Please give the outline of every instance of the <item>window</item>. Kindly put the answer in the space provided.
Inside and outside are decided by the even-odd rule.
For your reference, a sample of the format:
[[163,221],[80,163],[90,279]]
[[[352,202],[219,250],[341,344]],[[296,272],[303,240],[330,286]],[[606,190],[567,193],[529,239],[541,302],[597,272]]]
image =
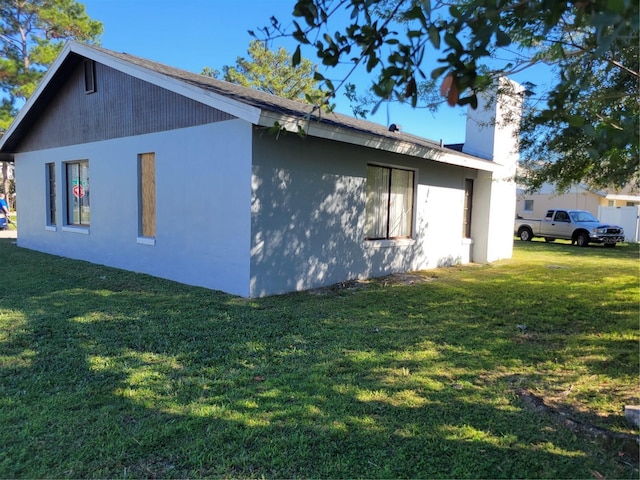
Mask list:
[[471,227],[472,209],[473,187],[473,179],[465,179],[465,188],[464,205],[463,228],[463,237],[468,239],[471,238]]
[[534,208],[534,200],[524,200],[524,211],[527,212],[533,212]]
[[412,233],[414,193],[414,171],[408,170],[368,165],[367,170],[366,203],[366,214],[365,235],[366,239],[387,239],[411,237]]
[[90,201],[89,178],[89,161],[68,162],[65,164],[66,168],[66,202],[67,224],[70,225],[90,226]]
[[613,207],[614,205],[614,200],[608,200],[608,205],[606,206]]
[[155,173],[155,153],[146,153],[138,155],[139,189],[139,232],[142,237],[156,237],[156,196]]
[[85,60],[83,64],[84,66],[84,72],[85,92],[87,94],[96,92],[95,73],[95,62],[92,60]]
[[57,224],[56,217],[56,188],[55,167],[55,163],[46,163],[46,186],[47,190],[46,195],[46,209],[47,213],[46,224],[50,226],[54,226]]

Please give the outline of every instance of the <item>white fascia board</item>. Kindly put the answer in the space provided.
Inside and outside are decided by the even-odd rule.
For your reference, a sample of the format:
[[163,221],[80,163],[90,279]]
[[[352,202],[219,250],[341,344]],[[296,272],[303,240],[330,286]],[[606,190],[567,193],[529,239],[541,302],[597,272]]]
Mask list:
[[604,197],[608,200],[615,200],[633,202],[639,202],[640,200],[640,196],[629,195],[609,194]]
[[167,76],[163,74],[109,55],[97,51],[78,43],[72,43],[72,51],[129,75],[217,109],[251,123],[256,123],[260,117],[260,109],[215,93]]
[[400,139],[396,140],[356,131],[347,128],[328,125],[314,120],[308,121],[297,117],[280,115],[273,112],[264,111],[257,125],[269,128],[276,122],[283,128],[290,132],[298,132],[298,126],[302,127],[307,135],[381,150],[452,165],[490,172],[498,170],[502,165],[491,161],[473,158],[468,155],[462,155],[455,152],[444,152],[440,150],[420,145]]

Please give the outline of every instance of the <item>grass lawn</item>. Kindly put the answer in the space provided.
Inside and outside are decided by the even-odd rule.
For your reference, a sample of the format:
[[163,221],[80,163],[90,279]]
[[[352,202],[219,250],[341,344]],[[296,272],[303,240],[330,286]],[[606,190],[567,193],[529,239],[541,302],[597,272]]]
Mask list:
[[562,417],[528,407],[521,392],[529,392],[569,418],[618,434],[638,434],[624,421],[623,406],[639,403],[639,245],[573,247],[565,243],[515,242],[514,259],[487,266],[463,266],[424,272],[413,283],[378,281],[252,301],[142,275],[28,251],[3,238],[0,242],[0,478],[61,478],[308,477],[321,478],[639,478],[635,453],[557,420]]

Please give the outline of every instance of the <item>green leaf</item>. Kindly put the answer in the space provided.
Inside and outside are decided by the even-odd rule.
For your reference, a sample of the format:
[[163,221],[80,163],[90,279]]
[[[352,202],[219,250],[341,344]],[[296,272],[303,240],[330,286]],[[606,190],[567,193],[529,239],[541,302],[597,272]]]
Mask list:
[[445,67],[441,67],[434,69],[431,73],[431,77],[434,81],[436,79],[446,72],[449,68],[449,66],[443,66]]
[[371,114],[374,115],[376,115],[375,114],[381,105],[385,100],[386,99],[381,99],[376,103],[372,109]]
[[496,45],[499,47],[503,47],[507,46],[511,44],[511,40],[510,36],[506,33],[498,29],[495,34],[496,34]]
[[477,109],[478,105],[478,100],[476,94],[467,97],[464,97],[458,100],[458,105],[461,106],[469,105],[473,110]]
[[440,35],[440,33],[438,29],[435,25],[431,24],[428,29],[428,32],[429,38],[431,42],[435,49],[439,49],[440,47],[441,40]]
[[373,51],[369,56],[369,58],[366,65],[367,72],[371,72],[379,62],[379,60]]
[[426,16],[430,16],[432,11],[431,1],[429,0],[421,0],[422,7],[425,12],[428,15]]
[[294,67],[299,65],[301,60],[301,50],[300,45],[298,45],[292,57],[292,66],[294,66]]
[[579,128],[584,126],[585,122],[585,120],[583,116],[579,115],[570,115],[567,119],[568,122],[570,126]]
[[455,35],[451,32],[447,32],[444,37],[445,43],[458,52],[463,51],[463,49],[462,45]]

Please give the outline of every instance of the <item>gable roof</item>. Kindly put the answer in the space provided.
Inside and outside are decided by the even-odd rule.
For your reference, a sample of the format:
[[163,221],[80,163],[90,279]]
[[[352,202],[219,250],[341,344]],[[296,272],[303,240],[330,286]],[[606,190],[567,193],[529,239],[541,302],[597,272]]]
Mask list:
[[91,46],[77,42],[68,42],[37,88],[0,141],[0,160],[12,160],[15,150],[35,120],[66,79],[67,74],[84,59],[90,59],[137,78],[225,112],[258,126],[272,127],[276,121],[287,130],[297,132],[299,124],[309,135],[407,155],[449,164],[493,172],[500,164],[458,152],[431,140],[397,131],[392,132],[387,127],[371,122],[336,113],[310,114],[311,107],[304,103],[286,99],[260,91],[222,81],[124,53],[120,53],[96,46]]

